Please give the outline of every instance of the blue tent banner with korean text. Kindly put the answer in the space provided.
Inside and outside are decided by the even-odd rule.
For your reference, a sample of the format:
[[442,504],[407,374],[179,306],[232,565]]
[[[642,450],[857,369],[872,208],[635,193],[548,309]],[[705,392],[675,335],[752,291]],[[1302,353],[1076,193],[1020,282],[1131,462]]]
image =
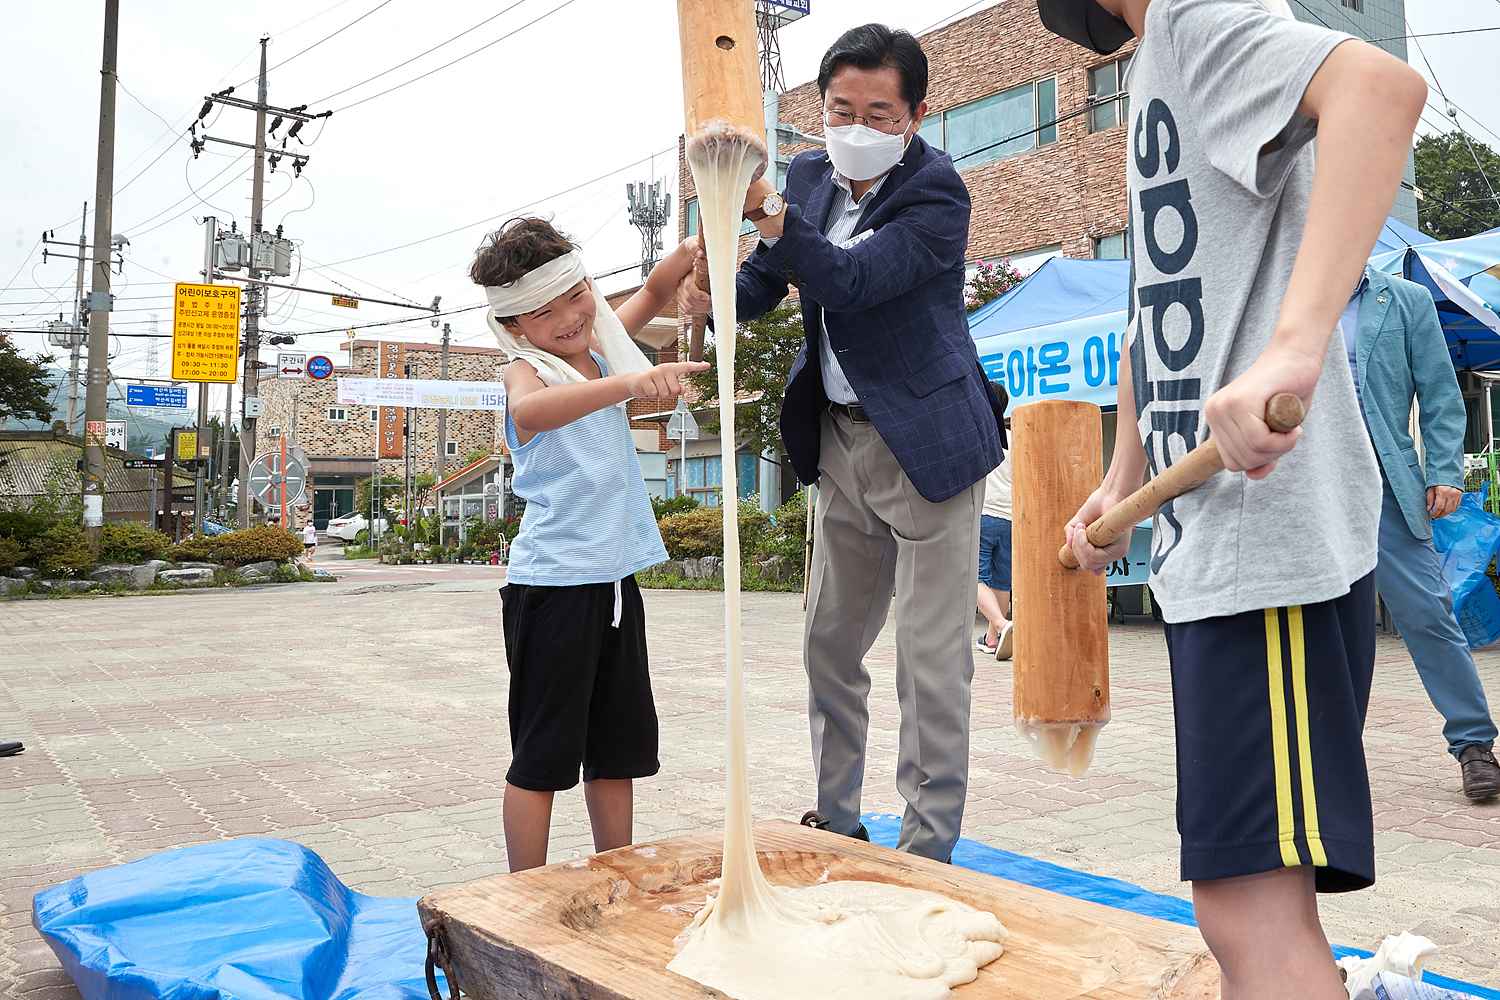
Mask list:
[[1004,385],[1010,395],[1010,408],[1049,399],[1079,400],[1110,408],[1116,404],[1119,369],[1119,352],[1127,314],[1120,311],[1022,330],[991,337],[975,337],[978,355],[987,377]]

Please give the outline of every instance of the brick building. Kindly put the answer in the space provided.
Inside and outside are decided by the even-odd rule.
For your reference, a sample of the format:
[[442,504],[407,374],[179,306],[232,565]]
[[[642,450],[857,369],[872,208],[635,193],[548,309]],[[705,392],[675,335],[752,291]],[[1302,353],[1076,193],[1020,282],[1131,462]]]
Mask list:
[[[1121,86],[1135,42],[1108,56],[1098,56],[1052,35],[1041,25],[1034,0],[1004,0],[920,37],[929,62],[928,113],[919,134],[952,157],[970,193],[972,206],[968,253],[970,265],[1007,259],[1025,276],[1050,257],[1117,258],[1127,256],[1125,166],[1129,102]],[[1402,59],[1407,55],[1403,36],[1404,0],[1293,0],[1297,17],[1366,38],[1391,39],[1380,44]],[[822,100],[814,80],[779,94],[774,111],[781,125],[803,135],[822,136]],[[705,439],[688,444],[688,490],[716,490],[718,441]],[[696,186],[679,147],[679,231],[684,237],[698,231]],[[774,468],[762,460],[762,478],[757,482],[744,455],[738,475],[742,494],[759,487],[764,505],[777,500],[763,473]],[[782,131],[777,178],[784,180],[787,161],[810,144],[791,140]],[[1417,213],[1410,191],[1403,190],[1392,213],[1415,226]],[[741,233],[740,258],[751,252],[759,236],[747,222]],[[676,484],[676,459],[669,460],[669,480]]]
[[[356,340],[333,355],[335,374],[326,380],[270,378],[259,383],[264,410],[256,426],[256,454],[278,447],[282,435],[299,445],[310,460],[310,514],[321,529],[329,519],[353,512],[357,484],[374,473],[380,429],[378,408],[341,405],[337,400],[338,377],[379,377],[380,340]],[[498,411],[448,410],[446,426],[445,474],[452,474],[480,455],[499,457],[505,482],[510,481]],[[501,383],[507,356],[498,347],[449,344],[449,380]],[[665,492],[665,439],[661,424],[632,420],[632,431],[648,488],[659,494]],[[411,416],[412,467],[415,474],[436,474],[438,449],[437,409],[413,409]],[[662,362],[677,358],[675,301],[639,335],[640,346],[650,357]],[[441,379],[441,344],[392,340],[400,345],[413,379]],[[637,399],[627,404],[631,418],[670,406],[667,400]],[[404,457],[382,457],[377,464],[382,476],[403,476],[405,469]],[[617,307],[638,289],[638,285],[606,296],[612,308]]]

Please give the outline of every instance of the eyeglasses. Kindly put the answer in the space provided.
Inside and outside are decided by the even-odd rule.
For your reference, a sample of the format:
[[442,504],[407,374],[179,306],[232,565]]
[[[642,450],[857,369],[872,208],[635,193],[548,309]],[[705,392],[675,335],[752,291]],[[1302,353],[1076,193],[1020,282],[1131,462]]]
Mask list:
[[826,109],[824,116],[824,122],[827,127],[843,127],[859,123],[881,132],[892,134],[900,132],[907,120],[907,116],[896,118],[880,115],[856,115],[842,109]]

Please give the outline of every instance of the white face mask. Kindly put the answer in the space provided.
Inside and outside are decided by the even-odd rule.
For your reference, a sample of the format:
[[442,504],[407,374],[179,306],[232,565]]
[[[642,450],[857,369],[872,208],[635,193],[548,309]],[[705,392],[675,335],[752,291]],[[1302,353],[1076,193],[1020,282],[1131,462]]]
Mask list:
[[826,149],[834,168],[843,176],[852,181],[867,181],[880,177],[896,166],[901,160],[909,141],[905,133],[888,134],[860,124],[825,128]]

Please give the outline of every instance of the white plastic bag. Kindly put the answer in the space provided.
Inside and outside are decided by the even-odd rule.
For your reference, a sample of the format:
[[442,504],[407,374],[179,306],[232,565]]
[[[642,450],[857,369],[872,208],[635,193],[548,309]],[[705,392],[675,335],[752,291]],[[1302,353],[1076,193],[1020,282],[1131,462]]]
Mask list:
[[1367,959],[1348,957],[1338,960],[1346,975],[1346,986],[1351,1000],[1462,1000],[1461,995],[1424,984],[1421,980],[1424,961],[1437,951],[1435,944],[1426,938],[1404,932],[1399,935],[1386,937],[1373,957]]

